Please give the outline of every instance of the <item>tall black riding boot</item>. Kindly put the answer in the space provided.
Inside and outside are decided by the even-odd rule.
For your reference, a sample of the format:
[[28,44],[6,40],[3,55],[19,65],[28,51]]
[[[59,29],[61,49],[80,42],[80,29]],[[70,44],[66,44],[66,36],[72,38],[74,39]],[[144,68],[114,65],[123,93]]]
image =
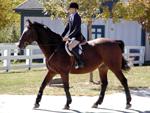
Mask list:
[[81,58],[78,52],[78,49],[77,48],[73,48],[75,49],[71,49],[73,50],[71,51],[74,56],[77,63],[75,64],[75,68],[78,69],[79,68],[83,68],[84,67],[84,63]]

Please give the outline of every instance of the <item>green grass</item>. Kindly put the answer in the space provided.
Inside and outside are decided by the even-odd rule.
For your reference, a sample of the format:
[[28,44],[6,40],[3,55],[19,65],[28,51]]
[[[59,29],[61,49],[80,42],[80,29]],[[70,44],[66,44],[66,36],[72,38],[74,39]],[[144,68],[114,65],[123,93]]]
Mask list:
[[[25,94],[23,95],[30,94],[37,94],[39,88],[46,74],[47,70],[34,70],[30,71],[14,72],[4,73],[0,73],[0,94],[18,94],[20,95]],[[79,75],[72,75],[71,73],[70,78],[70,91],[72,95],[81,95],[94,96],[99,94],[100,86],[101,85],[95,85],[91,83],[89,83],[89,74]],[[128,80],[129,85],[130,89],[146,88],[150,88],[150,66],[146,66],[148,67],[134,67],[130,72],[126,73],[125,74]],[[109,83],[107,90],[107,93],[112,93],[122,91],[123,89],[120,83],[117,79],[112,72],[109,71],[108,75]],[[63,88],[59,87],[46,87],[44,94],[53,95],[64,95],[64,91]],[[95,71],[94,74],[94,79],[95,81],[99,81],[98,71]]]

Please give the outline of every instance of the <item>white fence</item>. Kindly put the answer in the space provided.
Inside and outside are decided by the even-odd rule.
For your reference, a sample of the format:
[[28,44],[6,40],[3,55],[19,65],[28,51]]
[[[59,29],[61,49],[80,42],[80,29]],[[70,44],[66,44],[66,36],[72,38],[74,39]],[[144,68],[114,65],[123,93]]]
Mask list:
[[[0,70],[4,70],[8,71],[12,69],[21,69],[28,68],[26,69],[36,68],[45,67],[45,60],[44,56],[38,46],[32,45],[28,46],[24,51],[23,50],[21,55],[18,55],[18,47],[16,45],[12,44],[1,44],[0,47]],[[38,60],[38,62],[36,62],[33,60]],[[40,62],[39,64],[39,60],[40,58]]]
[[[34,68],[45,67],[45,60],[44,56],[40,50],[38,46],[32,45],[27,47],[24,51],[22,55],[18,55],[18,49],[16,45],[14,44],[0,44],[0,70],[4,70],[8,71],[14,69],[22,69],[26,68],[29,69]],[[124,55],[126,58],[131,60],[133,64],[137,64],[142,65],[144,63],[145,47],[137,46],[127,46],[126,48],[125,46],[125,51]],[[35,62],[35,58],[36,60],[39,59],[40,59],[40,64],[39,61],[37,62]]]
[[127,46],[125,47],[125,51],[124,55],[127,60],[131,63],[133,64],[137,64],[141,66],[143,63],[144,65],[145,53],[145,47],[143,46]]

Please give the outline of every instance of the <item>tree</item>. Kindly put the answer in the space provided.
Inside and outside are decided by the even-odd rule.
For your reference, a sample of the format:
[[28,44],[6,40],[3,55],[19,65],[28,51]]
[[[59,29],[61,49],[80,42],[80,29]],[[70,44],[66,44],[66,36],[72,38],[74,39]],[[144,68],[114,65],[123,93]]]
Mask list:
[[128,0],[128,2],[123,2],[125,1],[121,0],[115,5],[114,6],[111,13],[107,11],[107,9],[103,12],[102,16],[105,18],[109,18],[111,16],[114,21],[117,21],[121,19],[122,18],[127,20],[131,20],[136,21],[140,24],[141,24],[143,29],[148,32],[150,33],[150,0]]
[[16,41],[19,36],[18,37],[19,32],[18,28],[20,23],[20,20],[19,15],[14,12],[13,9],[23,1],[25,0],[0,0],[0,42],[12,42]]
[[6,1],[0,0],[0,13],[1,11],[0,16],[0,29],[1,29],[10,23],[10,21],[12,14],[11,16],[9,12],[11,9],[11,4],[9,0],[4,0]]

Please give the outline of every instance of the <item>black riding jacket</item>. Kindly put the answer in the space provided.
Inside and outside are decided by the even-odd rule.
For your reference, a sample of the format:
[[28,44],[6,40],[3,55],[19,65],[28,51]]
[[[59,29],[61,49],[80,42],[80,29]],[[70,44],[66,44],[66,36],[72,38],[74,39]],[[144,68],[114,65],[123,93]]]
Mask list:
[[62,32],[62,37],[63,37],[69,32],[67,31],[71,31],[69,33],[69,36],[67,37],[71,38],[69,39],[74,38],[79,41],[83,41],[84,39],[84,38],[81,32],[81,18],[78,13],[75,13],[74,16],[74,18],[72,22],[70,18],[69,17],[68,22],[63,33]]

